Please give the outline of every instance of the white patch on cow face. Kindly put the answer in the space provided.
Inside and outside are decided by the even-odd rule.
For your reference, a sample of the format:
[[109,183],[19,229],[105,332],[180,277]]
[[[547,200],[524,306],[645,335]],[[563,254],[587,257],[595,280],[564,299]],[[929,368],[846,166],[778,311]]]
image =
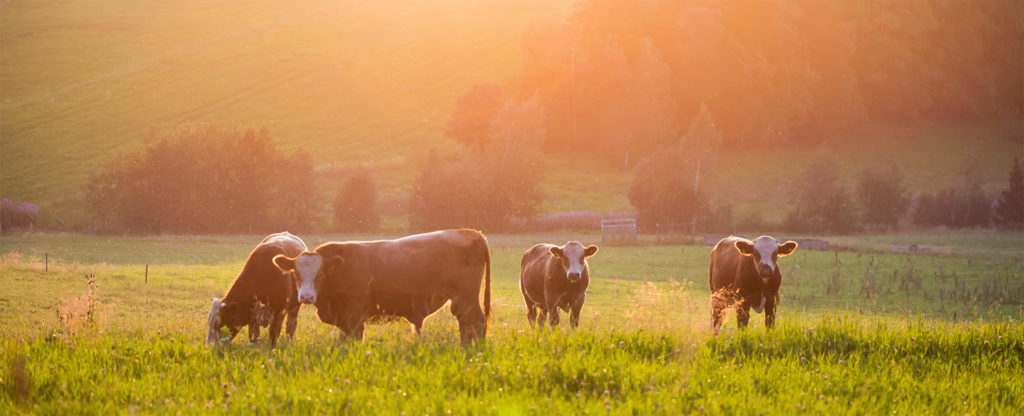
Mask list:
[[585,248],[579,243],[574,241],[565,244],[562,248],[562,260],[566,270],[566,277],[571,282],[579,281],[583,276],[586,263],[585,256]]
[[219,329],[223,326],[221,323],[222,319],[221,315],[223,307],[227,304],[213,297],[211,305],[211,308],[208,319],[208,330],[207,345],[212,345],[218,342],[219,338]]
[[775,259],[778,252],[778,243],[776,239],[766,236],[761,236],[753,241],[756,262],[759,273],[765,282],[769,276],[775,273]]
[[309,304],[315,303],[317,299],[317,291],[315,283],[323,264],[323,259],[319,254],[313,253],[302,253],[295,261],[295,272],[298,277],[298,299],[300,303]]

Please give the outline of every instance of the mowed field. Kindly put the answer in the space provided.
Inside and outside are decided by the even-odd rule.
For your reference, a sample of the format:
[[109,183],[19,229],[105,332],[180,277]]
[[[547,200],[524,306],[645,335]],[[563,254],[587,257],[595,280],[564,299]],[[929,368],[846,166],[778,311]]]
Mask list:
[[[720,337],[710,333],[707,282],[708,246],[662,245],[646,239],[629,246],[604,245],[591,262],[592,282],[578,329],[535,330],[527,324],[517,281],[520,254],[533,243],[578,240],[599,244],[597,235],[491,235],[494,315],[487,341],[460,348],[456,322],[445,309],[429,318],[419,339],[404,321],[369,325],[363,343],[339,343],[337,330],[318,321],[312,308],[303,307],[297,336],[272,351],[266,341],[246,346],[244,333],[231,344],[214,350],[203,345],[210,297],[222,295],[261,236],[107,237],[39,233],[0,238],[0,361],[0,413],[62,413],[71,414],[224,412],[228,413],[461,414],[677,414],[681,413],[770,414],[1018,414],[1024,395],[1020,374],[1024,371],[1024,236],[1000,233],[842,238],[840,251],[802,250],[780,261],[784,279],[777,329],[765,331],[761,314],[752,315],[752,328],[738,331],[731,315]],[[900,254],[880,250],[886,238],[946,244],[934,254]],[[325,241],[372,236],[303,236],[310,247]],[[92,310],[92,326],[84,316],[60,319],[58,315]]]

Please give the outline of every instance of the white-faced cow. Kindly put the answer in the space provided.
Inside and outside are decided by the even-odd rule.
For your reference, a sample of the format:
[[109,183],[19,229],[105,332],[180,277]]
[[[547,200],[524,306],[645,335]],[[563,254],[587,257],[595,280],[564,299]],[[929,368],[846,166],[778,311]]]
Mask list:
[[[299,302],[306,304],[315,304],[321,321],[339,327],[342,338],[361,340],[366,319],[378,316],[400,316],[410,321],[419,334],[425,318],[439,309],[447,302],[451,301],[451,312],[458,320],[462,343],[466,344],[477,338],[485,337],[490,318],[490,253],[487,239],[479,231],[462,229],[419,234],[393,240],[340,242],[329,242],[295,256],[278,255],[273,262],[282,270],[295,272]],[[481,280],[485,279],[483,311],[479,303]]]
[[532,326],[537,321],[539,308],[540,325],[548,315],[551,327],[556,326],[559,322],[558,307],[570,314],[570,326],[574,328],[578,326],[580,312],[585,300],[586,290],[589,284],[589,266],[586,259],[597,253],[599,248],[595,245],[585,247],[577,241],[571,241],[562,246],[547,244],[538,244],[525,251],[521,261],[520,287],[528,310],[527,316]]
[[[225,296],[221,299],[213,298],[209,315],[207,344],[215,344],[219,342],[230,342],[239,332],[240,327],[248,325],[248,330],[251,342],[255,343],[258,339],[261,326],[270,326],[271,345],[275,347],[286,311],[288,319],[286,332],[289,337],[293,337],[297,324],[297,317],[300,305],[296,298],[294,286],[290,274],[282,271],[273,264],[274,256],[283,255],[295,256],[307,249],[303,241],[297,237],[287,232],[268,235],[250,254],[246,262]],[[220,332],[223,327],[227,327],[231,333],[228,337],[220,338]]]
[[771,328],[774,322],[779,290],[782,278],[776,259],[792,254],[797,247],[797,243],[792,241],[779,244],[777,240],[768,236],[761,236],[752,241],[731,236],[720,240],[712,250],[709,269],[709,286],[712,293],[712,326],[717,333],[722,323],[722,310],[729,307],[736,305],[738,326],[742,328],[748,324],[750,307],[760,314],[764,310],[766,327]]

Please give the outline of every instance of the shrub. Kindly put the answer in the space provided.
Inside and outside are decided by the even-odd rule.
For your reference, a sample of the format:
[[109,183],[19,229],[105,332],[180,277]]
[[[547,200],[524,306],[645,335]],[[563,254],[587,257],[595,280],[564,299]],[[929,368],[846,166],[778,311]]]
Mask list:
[[371,171],[363,166],[352,170],[343,181],[334,201],[333,208],[335,228],[339,231],[346,232],[361,232],[374,231],[379,228],[381,218],[377,202],[377,196],[376,181]]
[[888,171],[877,171],[865,169],[860,181],[858,189],[858,194],[863,205],[863,221],[868,224],[875,224],[895,228],[906,212],[909,202],[902,181],[902,174],[897,165],[893,164]]
[[213,127],[204,127],[179,130],[141,151],[119,156],[87,184],[88,201],[100,223],[116,222],[134,232],[169,233],[215,233],[264,232],[303,229],[316,200],[312,182],[312,161],[308,154],[300,150],[289,156],[278,150],[266,130],[229,130]]
[[470,151],[459,158],[443,162],[433,149],[415,183],[410,205],[410,228],[417,230],[425,230],[456,227],[474,227],[484,229],[508,230],[537,212],[542,200],[539,185],[541,170],[538,151],[546,136],[543,126],[544,110],[536,97],[521,102],[510,98],[491,117],[485,142],[477,148],[470,144]]
[[795,190],[798,200],[795,211],[790,214],[784,222],[788,231],[794,232],[829,233],[849,233],[855,231],[858,227],[858,219],[851,200],[846,189],[838,184],[838,174],[835,161],[829,157],[821,157],[817,162],[812,164],[803,172]]
[[1015,158],[1009,174],[1008,183],[1008,187],[1002,191],[996,205],[994,220],[1001,228],[1018,229],[1024,227],[1024,176],[1019,159]]

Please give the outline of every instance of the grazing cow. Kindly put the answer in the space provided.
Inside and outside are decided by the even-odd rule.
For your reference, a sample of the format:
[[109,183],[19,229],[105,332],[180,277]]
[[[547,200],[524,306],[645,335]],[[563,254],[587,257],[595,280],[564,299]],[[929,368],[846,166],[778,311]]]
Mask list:
[[528,310],[527,316],[532,326],[538,318],[537,309],[540,309],[540,326],[548,314],[550,317],[550,325],[554,328],[559,322],[558,307],[570,314],[570,326],[574,328],[578,326],[580,311],[584,303],[587,288],[589,284],[589,266],[586,259],[597,253],[598,248],[595,244],[585,247],[577,241],[571,241],[562,246],[547,244],[538,244],[525,251],[521,261],[520,287]]
[[[213,298],[209,318],[207,345],[230,341],[239,333],[240,327],[248,325],[249,329],[250,342],[255,343],[259,336],[260,326],[270,326],[271,346],[276,346],[286,311],[288,319],[286,332],[289,337],[294,337],[300,305],[297,300],[291,274],[282,271],[274,265],[273,258],[278,255],[287,255],[294,256],[308,249],[303,241],[297,237],[287,232],[268,235],[250,254],[243,268],[224,297],[220,299]],[[222,339],[219,335],[221,328],[226,327],[230,330],[230,336]]]
[[[451,312],[458,319],[462,344],[485,336],[490,319],[490,252],[486,237],[478,231],[462,229],[419,234],[393,240],[340,242],[329,242],[295,256],[277,255],[273,262],[282,270],[295,272],[299,302],[306,304],[316,304],[319,318],[324,322],[339,327],[341,338],[362,339],[365,320],[378,316],[398,316],[407,319],[419,334],[425,318],[451,300]],[[486,278],[482,311],[478,300],[482,278]]]
[[709,269],[709,286],[712,293],[712,326],[717,333],[722,323],[722,310],[735,305],[737,310],[737,321],[740,328],[746,327],[749,319],[749,311],[752,307],[758,314],[764,310],[766,327],[771,328],[774,322],[779,289],[782,279],[776,258],[791,255],[797,247],[797,243],[792,241],[779,244],[777,240],[768,236],[761,236],[752,241],[737,237],[730,236],[719,241],[712,251]]

